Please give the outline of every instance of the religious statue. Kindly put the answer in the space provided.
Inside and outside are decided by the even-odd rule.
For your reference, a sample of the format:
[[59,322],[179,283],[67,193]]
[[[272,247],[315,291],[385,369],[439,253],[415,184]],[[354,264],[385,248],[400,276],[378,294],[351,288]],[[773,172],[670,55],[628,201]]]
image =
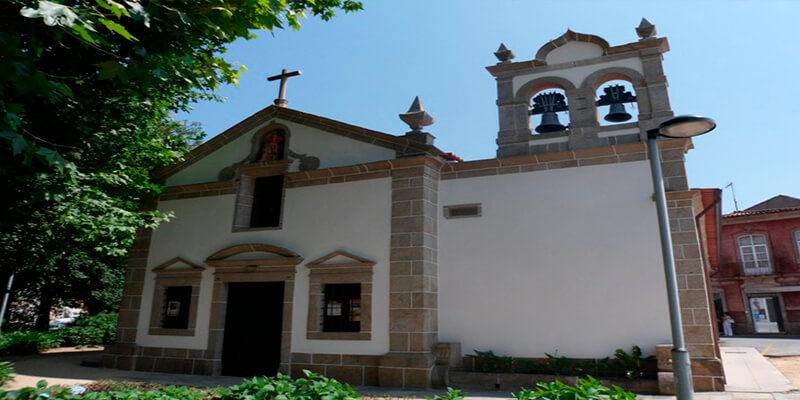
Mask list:
[[283,157],[283,146],[285,139],[283,134],[279,131],[275,131],[270,133],[263,138],[260,157],[259,156],[259,161],[272,161],[281,160]]

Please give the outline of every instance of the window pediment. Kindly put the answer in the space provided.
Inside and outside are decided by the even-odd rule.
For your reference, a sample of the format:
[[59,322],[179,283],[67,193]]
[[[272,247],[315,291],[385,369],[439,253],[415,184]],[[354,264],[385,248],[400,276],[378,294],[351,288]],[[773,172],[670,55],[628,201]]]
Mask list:
[[180,257],[175,257],[153,268],[152,271],[159,276],[170,275],[174,274],[178,275],[191,274],[201,273],[205,268],[188,261]]
[[374,266],[377,263],[371,260],[340,250],[328,254],[305,265],[310,269],[315,270],[320,270],[346,268],[366,268]]

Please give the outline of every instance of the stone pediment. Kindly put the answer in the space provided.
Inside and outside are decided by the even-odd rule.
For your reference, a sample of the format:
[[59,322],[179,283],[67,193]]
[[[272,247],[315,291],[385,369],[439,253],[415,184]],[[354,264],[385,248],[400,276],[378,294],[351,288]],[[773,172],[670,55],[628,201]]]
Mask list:
[[228,247],[213,254],[206,259],[206,264],[216,267],[247,267],[270,266],[294,266],[302,262],[303,258],[297,254],[290,250],[282,247],[264,244],[241,244]]
[[152,271],[158,274],[165,273],[198,273],[204,270],[205,268],[190,262],[180,257],[175,257],[153,268]]
[[328,254],[309,263],[306,266],[311,269],[326,269],[343,268],[366,267],[371,267],[377,264],[373,261],[341,250],[339,250]]

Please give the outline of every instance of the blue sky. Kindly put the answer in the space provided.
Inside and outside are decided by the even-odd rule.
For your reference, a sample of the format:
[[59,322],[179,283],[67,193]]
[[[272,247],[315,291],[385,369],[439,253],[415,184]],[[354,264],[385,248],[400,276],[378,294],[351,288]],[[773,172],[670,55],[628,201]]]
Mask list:
[[[800,197],[800,131],[800,45],[797,38],[800,21],[800,1],[732,1],[570,1],[364,0],[365,10],[326,21],[305,19],[302,29],[260,33],[258,39],[233,43],[225,58],[243,63],[249,68],[238,87],[224,87],[219,92],[228,99],[225,103],[197,103],[193,112],[178,117],[202,123],[209,137],[217,134],[269,104],[277,96],[278,84],[264,79],[284,68],[303,70],[303,76],[290,79],[288,89],[289,107],[388,133],[401,135],[409,129],[396,115],[406,111],[416,94],[438,122],[426,129],[437,137],[435,145],[469,160],[494,157],[497,127],[496,88],[494,80],[484,68],[497,62],[493,54],[501,41],[516,53],[516,61],[532,59],[544,43],[561,35],[567,28],[604,37],[612,46],[638,40],[634,30],[643,16],[657,26],[658,35],[668,37],[672,50],[665,54],[665,72],[669,80],[672,107],[676,114],[700,114],[716,118],[718,130],[695,139],[695,148],[686,155],[691,187],[722,187],[733,181],[741,209],[778,194]],[[731,192],[724,190],[724,212],[733,211]]]

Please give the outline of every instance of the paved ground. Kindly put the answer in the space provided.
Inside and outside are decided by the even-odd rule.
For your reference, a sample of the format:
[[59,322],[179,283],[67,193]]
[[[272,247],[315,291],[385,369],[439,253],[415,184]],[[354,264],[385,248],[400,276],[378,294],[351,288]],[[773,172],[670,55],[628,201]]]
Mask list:
[[783,374],[754,348],[750,347],[721,347],[722,355],[727,381],[726,391],[733,392],[750,392],[763,393],[786,392],[797,390]]
[[730,338],[721,338],[720,343],[722,347],[751,347],[755,348],[764,355],[772,357],[793,356],[800,356],[800,338],[774,337],[734,337]]
[[[85,367],[80,365],[82,360],[98,360],[102,350],[73,350],[69,351],[60,350],[37,356],[20,357],[13,359],[17,373],[16,380],[10,388],[16,388],[35,385],[38,380],[45,379],[51,384],[69,385],[89,382],[94,380],[107,379],[126,381],[138,381],[191,386],[210,386],[231,385],[240,382],[242,378],[226,377],[216,377],[124,371],[94,367]],[[800,394],[783,375],[753,348],[724,347],[723,352],[723,360],[728,378],[729,385],[725,393],[697,393],[695,399],[702,400],[800,400]],[[371,387],[360,388],[360,392],[366,395],[385,397],[422,399],[435,394],[442,394],[444,391],[420,391]],[[468,391],[469,399],[495,400],[512,398],[507,392],[492,392]],[[638,396],[644,400],[664,400],[675,399],[671,396]],[[778,348],[786,347],[792,344],[778,343]],[[729,347],[731,342],[726,343]]]
[[233,385],[241,382],[242,378],[230,377],[217,377],[143,372],[118,370],[105,368],[80,366],[83,360],[99,361],[102,349],[92,349],[64,351],[67,349],[57,349],[41,355],[11,358],[16,372],[15,381],[9,385],[10,390],[30,386],[35,386],[38,381],[44,379],[51,385],[68,385],[86,383],[98,380],[110,380],[144,382],[193,386],[220,386]]

